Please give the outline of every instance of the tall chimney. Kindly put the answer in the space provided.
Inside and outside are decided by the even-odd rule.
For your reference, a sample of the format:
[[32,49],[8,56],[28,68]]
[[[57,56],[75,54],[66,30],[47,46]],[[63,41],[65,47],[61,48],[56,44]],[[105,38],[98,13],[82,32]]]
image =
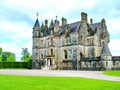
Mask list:
[[64,18],[62,18],[62,27],[63,27],[67,24],[67,20]]
[[45,22],[45,26],[48,26],[48,20],[46,18]]
[[93,23],[93,19],[91,17],[90,22],[91,26]]
[[106,23],[105,19],[103,17],[102,21],[101,19],[102,27],[104,27]]
[[104,18],[100,21],[105,24],[105,22],[106,22]]
[[88,22],[87,19],[87,14],[83,12],[81,14],[81,21],[86,21],[86,24]]

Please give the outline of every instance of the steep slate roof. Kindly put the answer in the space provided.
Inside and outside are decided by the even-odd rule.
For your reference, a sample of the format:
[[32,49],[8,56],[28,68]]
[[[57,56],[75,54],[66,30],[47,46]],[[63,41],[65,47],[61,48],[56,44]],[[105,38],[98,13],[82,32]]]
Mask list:
[[[70,33],[72,33],[77,32],[80,26],[80,22],[81,23],[80,21],[76,22],[75,22],[67,25],[70,27]],[[62,27],[62,29],[61,32],[62,30],[61,35],[63,35],[65,33],[66,27],[65,25],[63,29]]]
[[72,33],[77,32],[80,26],[81,21],[80,23],[80,21],[77,22],[69,24],[70,28],[70,32]]
[[95,23],[91,25],[92,27],[91,26],[92,30],[94,30],[95,32],[96,27],[100,27],[101,29],[101,22],[97,22],[99,23]]
[[108,47],[108,46],[107,42],[104,42],[103,44],[103,48],[101,54],[101,55],[105,55],[112,56],[112,55]]
[[[81,22],[82,21],[77,21],[79,22],[75,22],[67,25],[71,26],[70,27],[70,33],[72,33],[77,32],[80,26]],[[90,25],[93,31],[95,31],[96,27],[102,28],[101,27],[101,22],[97,22],[99,23],[95,23],[91,25]],[[64,34],[66,29],[65,30],[65,25],[63,29],[62,27],[61,34],[62,36]],[[106,29],[106,34],[108,34],[108,31]]]
[[36,21],[34,25],[34,29],[36,27],[40,27],[39,20],[37,18]]
[[[96,27],[100,28],[100,30],[102,25],[101,22],[97,22],[99,23],[95,23],[91,25],[92,27],[91,26],[92,30],[94,30],[95,32]],[[107,28],[105,29],[106,35],[109,35]],[[106,27],[106,26],[105,25],[105,27]]]

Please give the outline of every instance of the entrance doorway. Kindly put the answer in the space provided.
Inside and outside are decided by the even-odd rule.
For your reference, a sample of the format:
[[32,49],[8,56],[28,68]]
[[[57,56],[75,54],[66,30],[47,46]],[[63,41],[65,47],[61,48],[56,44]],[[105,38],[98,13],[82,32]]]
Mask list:
[[47,66],[52,66],[53,64],[53,60],[50,58],[48,58],[47,61]]

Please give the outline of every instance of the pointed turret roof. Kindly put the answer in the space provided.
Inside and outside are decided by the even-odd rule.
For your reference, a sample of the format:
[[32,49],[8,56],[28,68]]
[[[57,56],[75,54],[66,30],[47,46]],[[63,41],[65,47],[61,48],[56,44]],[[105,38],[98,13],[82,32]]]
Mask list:
[[40,27],[39,21],[37,17],[35,24],[34,25],[34,29],[36,27]]
[[103,44],[103,48],[101,52],[101,55],[107,55],[112,56],[112,55],[108,47],[107,41],[106,43],[104,40]]

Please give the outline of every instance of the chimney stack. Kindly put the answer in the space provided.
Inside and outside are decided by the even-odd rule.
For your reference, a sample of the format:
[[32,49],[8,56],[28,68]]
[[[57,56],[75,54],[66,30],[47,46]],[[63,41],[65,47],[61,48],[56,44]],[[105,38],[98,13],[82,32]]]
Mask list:
[[83,12],[81,14],[81,21],[86,21],[86,24],[88,22],[87,19],[87,14]]
[[45,26],[49,27],[48,26],[48,20],[46,18],[45,22]]
[[101,20],[102,26],[104,29],[106,22],[104,18]]
[[62,19],[62,27],[64,27],[67,23],[67,19],[63,18]]
[[93,19],[91,17],[90,22],[91,26],[93,23]]
[[106,22],[104,18],[100,21],[105,24],[105,22]]

